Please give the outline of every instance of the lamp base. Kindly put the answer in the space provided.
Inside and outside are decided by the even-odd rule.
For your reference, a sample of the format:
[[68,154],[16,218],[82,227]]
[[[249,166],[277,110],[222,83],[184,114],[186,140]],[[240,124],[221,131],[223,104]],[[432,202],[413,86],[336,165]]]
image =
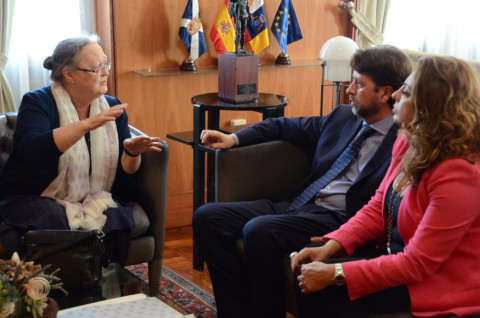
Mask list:
[[280,53],[277,57],[275,61],[275,64],[282,65],[291,65],[291,61],[288,55],[286,54]]
[[182,71],[186,71],[193,72],[197,70],[197,68],[193,59],[189,56],[182,62],[182,63],[180,67],[181,72]]

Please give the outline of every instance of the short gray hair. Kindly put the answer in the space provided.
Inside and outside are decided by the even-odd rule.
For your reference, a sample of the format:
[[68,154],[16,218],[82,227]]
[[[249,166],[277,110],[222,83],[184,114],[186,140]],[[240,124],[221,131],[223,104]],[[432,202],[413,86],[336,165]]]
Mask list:
[[64,78],[62,71],[64,67],[71,67],[77,54],[87,45],[93,43],[100,43],[98,35],[94,34],[93,35],[71,38],[65,39],[58,43],[52,55],[46,58],[43,63],[44,68],[52,71],[50,76],[51,80],[57,82],[61,82]]

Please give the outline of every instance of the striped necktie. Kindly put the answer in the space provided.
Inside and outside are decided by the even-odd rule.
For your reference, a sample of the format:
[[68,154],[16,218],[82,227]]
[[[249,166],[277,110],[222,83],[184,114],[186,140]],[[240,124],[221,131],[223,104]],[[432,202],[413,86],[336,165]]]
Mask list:
[[327,185],[341,173],[345,170],[345,169],[358,154],[366,138],[373,134],[375,130],[371,127],[367,125],[364,125],[359,133],[356,137],[347,147],[325,174],[314,182],[301,193],[298,197],[293,200],[288,209],[288,211],[296,210],[304,205],[308,202],[322,189]]

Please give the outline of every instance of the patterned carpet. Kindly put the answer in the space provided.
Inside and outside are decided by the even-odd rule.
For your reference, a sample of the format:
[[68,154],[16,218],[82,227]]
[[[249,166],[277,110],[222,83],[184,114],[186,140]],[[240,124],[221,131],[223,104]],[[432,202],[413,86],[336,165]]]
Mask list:
[[[161,293],[168,301],[174,304],[174,307],[179,307],[184,310],[184,314],[193,314],[197,317],[213,318],[217,317],[214,298],[213,296],[188,280],[182,277],[171,270],[164,266],[162,274]],[[139,264],[125,267],[131,272],[142,279],[148,285],[148,274],[147,263]]]

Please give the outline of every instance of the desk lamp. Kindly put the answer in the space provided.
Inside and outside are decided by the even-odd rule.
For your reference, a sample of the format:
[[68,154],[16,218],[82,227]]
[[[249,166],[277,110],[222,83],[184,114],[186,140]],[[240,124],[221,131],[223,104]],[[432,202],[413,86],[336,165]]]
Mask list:
[[[341,92],[342,82],[351,80],[351,72],[350,61],[353,55],[358,48],[358,45],[350,38],[342,36],[338,36],[330,39],[322,46],[319,56],[322,61],[321,63],[322,69],[321,96],[321,100],[320,115],[323,115],[323,104],[324,86],[336,86],[336,102],[335,106],[339,104],[341,96]],[[324,80],[332,81],[334,84],[325,84]]]

